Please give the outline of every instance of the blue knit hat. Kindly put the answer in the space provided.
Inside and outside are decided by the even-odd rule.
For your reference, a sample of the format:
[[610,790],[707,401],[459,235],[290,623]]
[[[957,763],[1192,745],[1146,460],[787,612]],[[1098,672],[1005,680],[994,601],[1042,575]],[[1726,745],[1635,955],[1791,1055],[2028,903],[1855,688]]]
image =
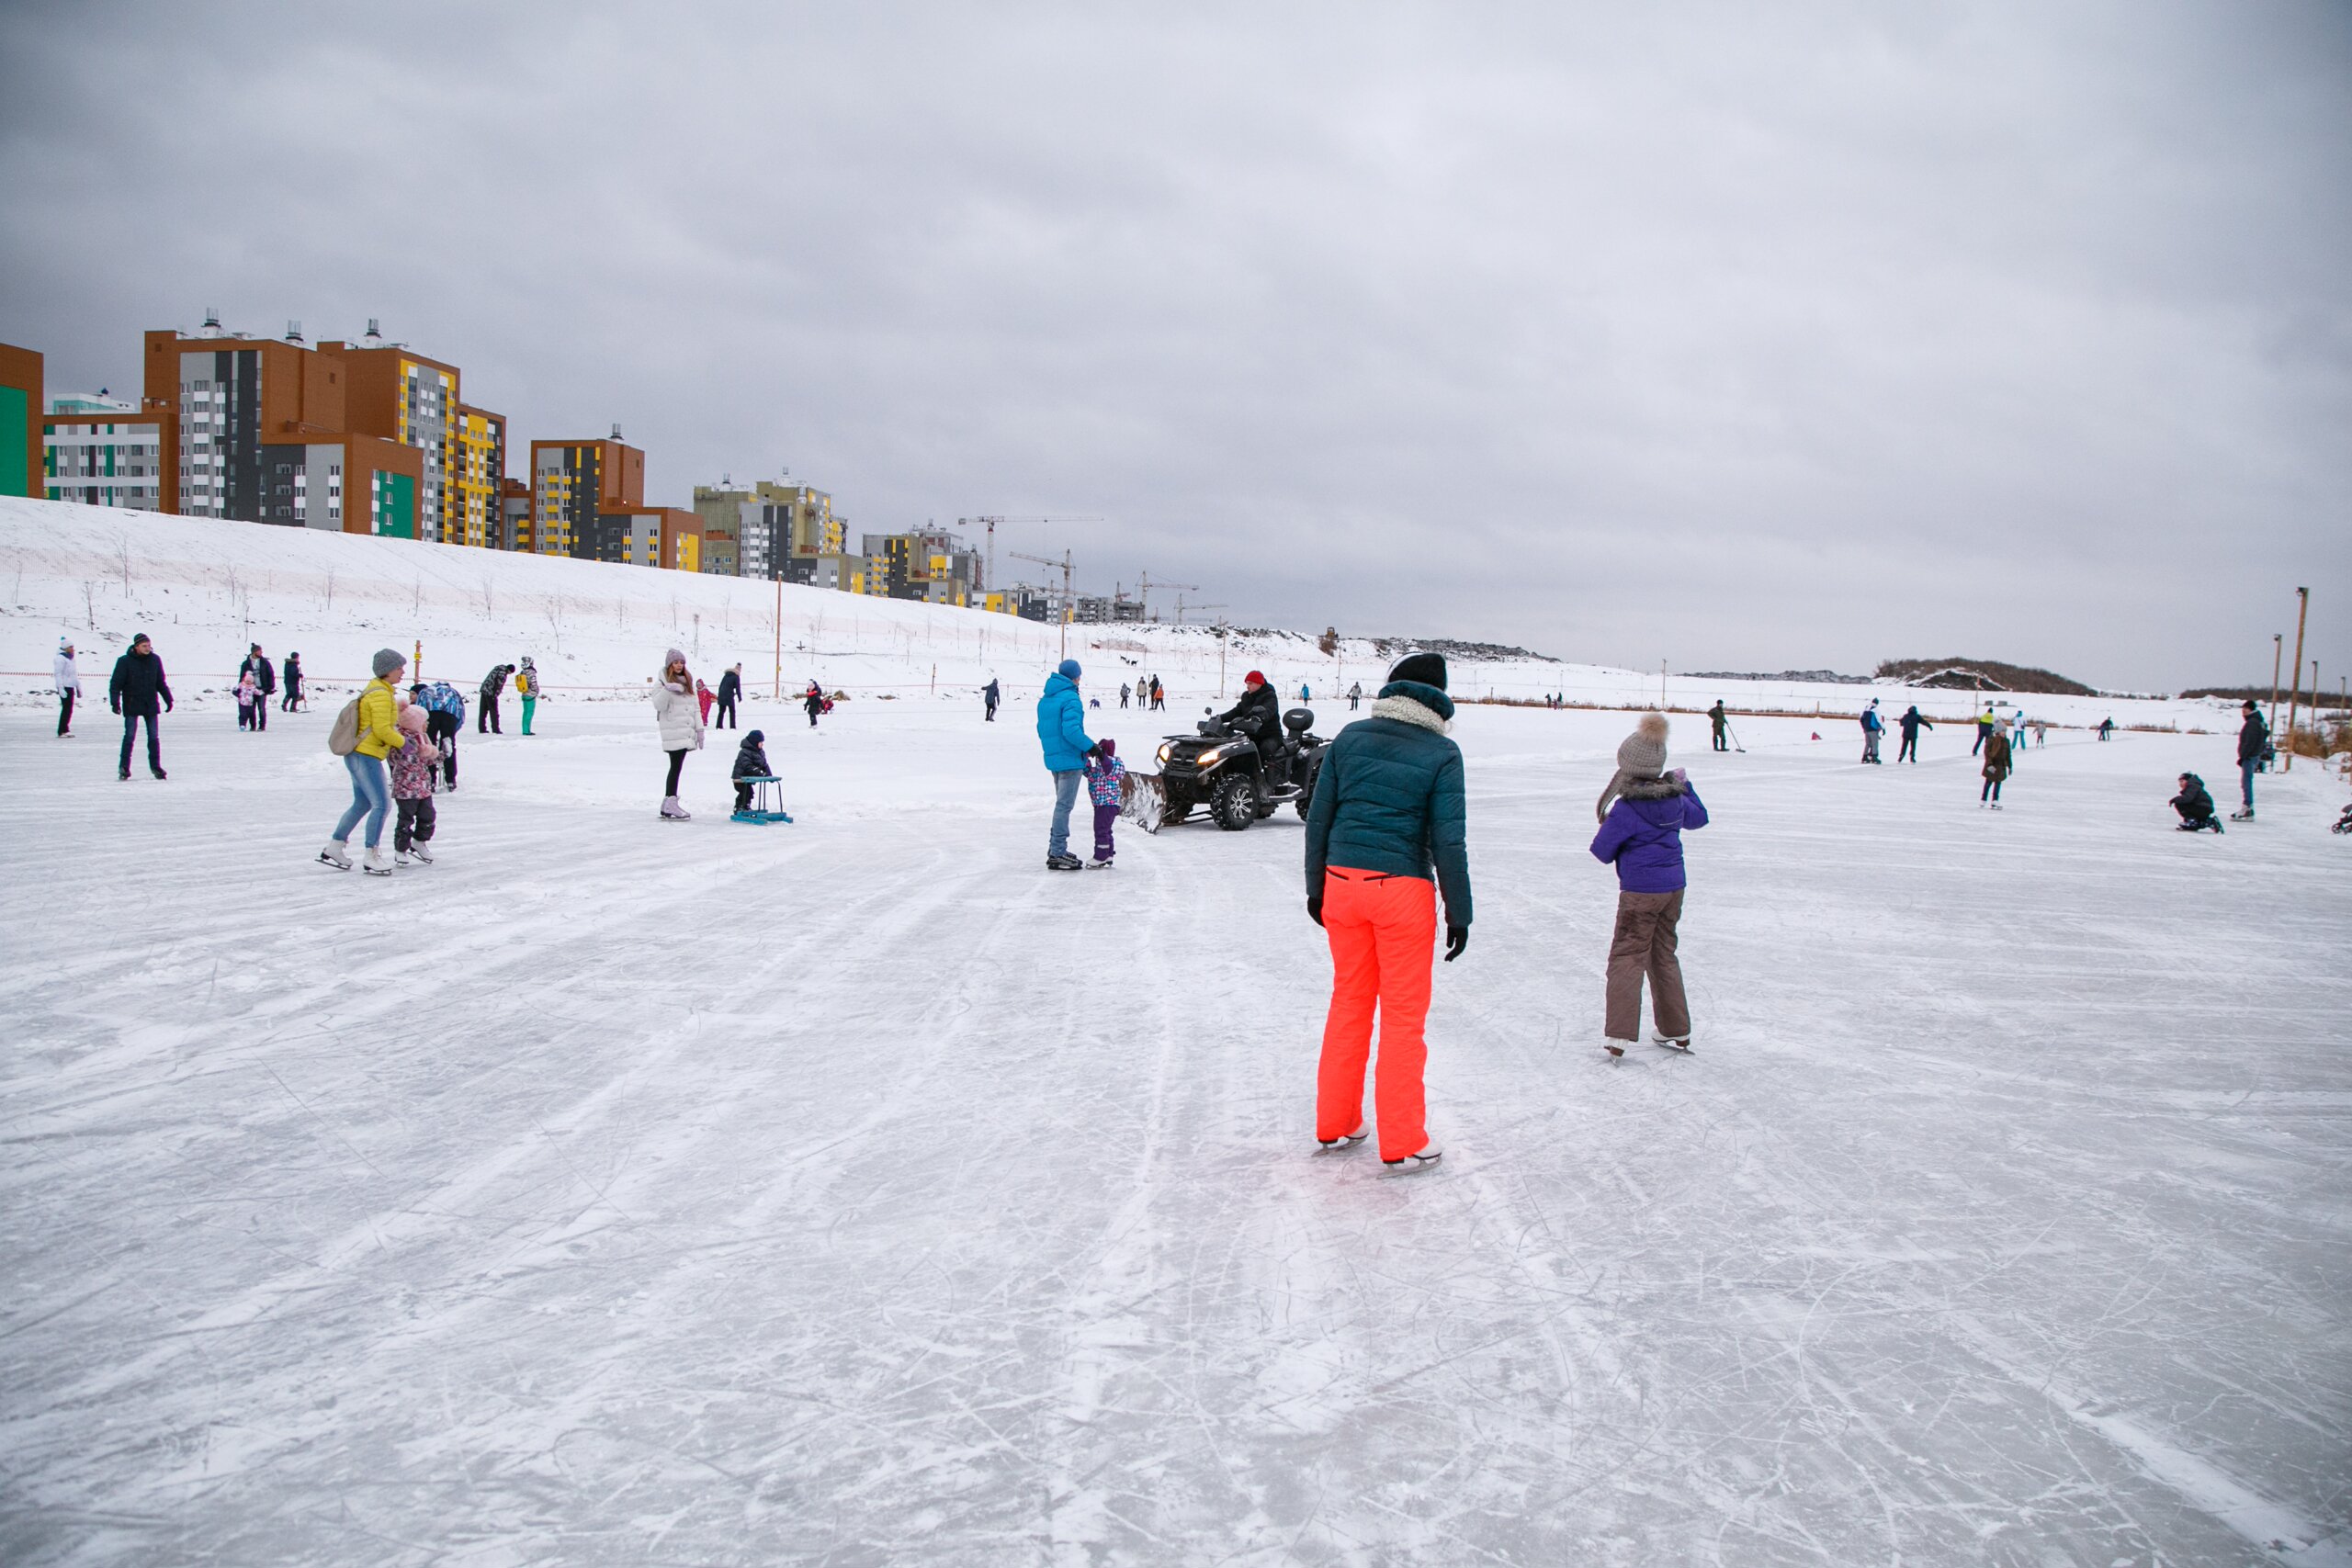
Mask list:
[[1075,659],[1064,659],[1057,667],[1057,673],[1073,681],[1078,681],[1081,675],[1081,666]]

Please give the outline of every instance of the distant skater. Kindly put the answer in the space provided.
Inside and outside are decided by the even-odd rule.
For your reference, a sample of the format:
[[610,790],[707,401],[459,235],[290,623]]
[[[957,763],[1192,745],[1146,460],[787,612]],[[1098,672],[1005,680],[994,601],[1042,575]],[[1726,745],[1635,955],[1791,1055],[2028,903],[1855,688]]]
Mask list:
[[1348,694],[1351,712],[1361,708],[1363,691],[1361,682],[1351,683]]
[[1126,709],[1129,705],[1131,688],[1129,682],[1122,682],[1119,690],[1119,705],[1122,709]]
[[724,671],[717,692],[717,712],[716,728],[739,728],[738,707],[741,688],[741,662]]
[[299,710],[302,702],[302,674],[299,653],[289,651],[283,664],[282,678],[282,712],[292,713]]
[[1989,705],[1975,720],[1976,729],[1975,742],[1972,749],[1972,756],[1979,755],[1992,734],[1995,716]]
[[1711,750],[1721,753],[1729,750],[1727,713],[1723,700],[1718,698],[1707,711],[1711,730]]
[[2002,809],[2000,799],[2002,785],[2012,771],[2012,746],[2008,732],[2008,720],[2003,716],[1992,719],[1990,734],[1984,744],[1981,773],[1984,783],[1980,795],[1980,807],[1997,811]]
[[544,693],[541,679],[531,657],[526,655],[522,657],[520,668],[514,672],[514,688],[521,704],[521,718],[520,732],[523,737],[532,737],[535,710]]
[[[1446,733],[1454,711],[1443,656],[1420,652],[1398,661],[1379,691],[1370,716],[1344,727],[1327,750],[1307,818],[1305,866],[1307,913],[1326,931],[1332,962],[1332,986],[1317,1071],[1316,1137],[1325,1151],[1349,1150],[1375,1134],[1382,1164],[1409,1171],[1432,1167],[1443,1153],[1426,1122],[1426,1020],[1430,1001],[1440,889],[1443,895],[1447,963],[1465,952],[1474,911],[1466,844],[1466,797],[1461,750]],[[1372,1123],[1363,1118],[1366,1067],[1372,1063],[1375,1016],[1379,1032]]]
[[2231,820],[2253,820],[2256,815],[2254,787],[2255,773],[2262,764],[2270,743],[2270,731],[2257,704],[2250,698],[2241,705],[2244,719],[2237,741],[2236,755],[2241,775],[2243,807],[2231,815]]
[[270,702],[277,693],[277,682],[275,669],[259,643],[253,643],[240,670],[241,677],[249,672],[254,683],[255,694],[252,728],[266,732]]
[[1898,763],[1907,761],[1917,765],[1918,733],[1923,728],[1932,729],[1935,726],[1921,715],[1917,705],[1913,704],[1898,720],[1898,727],[1902,737],[1898,755]]
[[1001,687],[997,679],[992,677],[982,690],[986,722],[994,722],[1001,701]]
[[1601,797],[1602,819],[1589,850],[1596,859],[1615,867],[1621,889],[1609,956],[1605,989],[1604,1048],[1614,1057],[1638,1039],[1643,983],[1648,984],[1656,1043],[1688,1049],[1692,1030],[1679,957],[1679,924],[1688,886],[1679,834],[1707,826],[1709,815],[1682,770],[1666,771],[1668,722],[1662,713],[1646,713],[1617,752],[1618,771]]
[[2106,742],[2109,740],[2116,726],[2112,718],[2108,716],[2098,728],[2098,737],[2099,741]]
[[53,660],[53,688],[61,705],[55,734],[59,738],[70,738],[74,706],[82,694],[74,648],[69,640],[61,639],[59,649]]
[[813,678],[803,696],[803,705],[806,708],[810,728],[814,728],[818,727],[820,716],[826,705],[826,699],[820,684]]
[[1874,698],[1862,712],[1860,721],[1864,736],[1863,751],[1860,760],[1863,763],[1879,764],[1883,761],[1880,755],[1880,746],[1884,726],[1879,712],[1879,701]]
[[118,778],[127,782],[138,725],[145,722],[147,760],[153,776],[159,781],[168,777],[161,763],[157,725],[159,702],[164,712],[170,712],[175,705],[160,656],[156,655],[146,633],[136,633],[129,649],[116,660],[109,684],[109,708],[124,720]]
[[412,700],[424,707],[427,716],[426,739],[439,756],[444,783],[451,792],[458,788],[458,742],[466,713],[461,692],[447,681],[438,681],[412,690]]

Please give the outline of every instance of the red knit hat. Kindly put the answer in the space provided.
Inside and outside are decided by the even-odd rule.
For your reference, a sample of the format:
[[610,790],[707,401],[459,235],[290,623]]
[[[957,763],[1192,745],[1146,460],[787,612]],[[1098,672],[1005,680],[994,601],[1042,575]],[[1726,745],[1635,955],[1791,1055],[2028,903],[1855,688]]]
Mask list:
[[1265,677],[1260,671],[1252,670],[1245,675],[1245,684],[1266,684]]

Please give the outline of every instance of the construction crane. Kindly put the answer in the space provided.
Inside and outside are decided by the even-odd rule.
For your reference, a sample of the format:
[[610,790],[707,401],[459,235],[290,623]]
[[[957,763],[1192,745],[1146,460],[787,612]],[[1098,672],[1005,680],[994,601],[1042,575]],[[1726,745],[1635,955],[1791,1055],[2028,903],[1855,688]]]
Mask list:
[[[1185,604],[1183,595],[1180,591],[1177,605],[1175,625],[1184,625]],[[1228,607],[1221,604],[1196,604],[1192,606],[1194,610],[1221,609]],[[1162,584],[1165,586],[1172,586],[1195,592],[1199,591],[1196,585]]]
[[980,587],[983,593],[994,588],[993,557],[995,534],[999,524],[1025,523],[1046,524],[1103,521],[1100,515],[1055,514],[1010,515],[1006,514],[984,514],[958,518],[958,526],[965,527],[985,525],[987,537],[986,577]]
[[1057,617],[1060,624],[1060,658],[1067,659],[1067,633],[1071,613],[1072,598],[1073,557],[1067,547],[1064,556],[1058,560],[1024,552],[1012,552],[1015,558],[1032,561],[1051,568],[1059,568],[1063,576],[1063,585]]
[[[1145,570],[1140,576],[1136,599],[1145,606],[1145,615],[1148,615],[1148,596],[1153,585],[1148,571]],[[1184,584],[1163,581],[1157,585],[1163,589],[1174,589],[1183,592],[1200,592],[1200,585]],[[1181,597],[1180,592],[1180,611],[1177,618],[1178,624],[1182,624]]]

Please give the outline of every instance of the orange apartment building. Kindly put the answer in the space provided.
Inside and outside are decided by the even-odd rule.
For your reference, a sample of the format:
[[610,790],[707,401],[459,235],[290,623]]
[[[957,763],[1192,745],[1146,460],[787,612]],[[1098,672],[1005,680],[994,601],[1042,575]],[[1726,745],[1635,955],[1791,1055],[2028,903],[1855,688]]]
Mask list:
[[35,497],[43,496],[42,476],[44,468],[42,418],[44,408],[44,358],[39,352],[0,344],[0,495]]

